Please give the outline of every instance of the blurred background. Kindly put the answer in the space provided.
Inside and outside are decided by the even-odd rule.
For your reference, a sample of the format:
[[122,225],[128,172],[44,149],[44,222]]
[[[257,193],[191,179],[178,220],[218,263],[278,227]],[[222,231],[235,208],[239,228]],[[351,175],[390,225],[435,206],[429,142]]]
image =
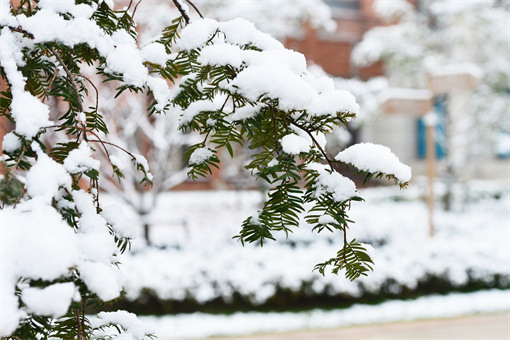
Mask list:
[[[324,277],[312,270],[314,265],[334,255],[343,242],[339,234],[314,234],[305,222],[287,238],[281,234],[278,241],[262,248],[233,241],[244,219],[257,210],[264,200],[266,188],[243,169],[250,156],[248,148],[240,148],[233,160],[226,153],[220,157],[224,166],[205,179],[190,182],[186,175],[187,166],[181,160],[182,152],[198,138],[191,134],[183,135],[178,129],[180,111],[147,117],[148,97],[124,94],[120,105],[110,100],[115,88],[103,83],[99,89],[99,102],[109,128],[111,141],[147,158],[155,180],[152,191],[140,186],[138,175],[121,153],[112,155],[125,169],[126,181],[108,180],[112,169],[104,169],[103,186],[106,205],[120,202],[127,220],[137,226],[131,252],[121,259],[126,295],[107,307],[111,310],[122,309],[137,313],[153,327],[160,338],[190,338],[294,331],[479,314],[494,316],[479,323],[485,338],[509,336],[510,284],[510,2],[503,0],[327,0],[323,1],[275,0],[197,0],[193,2],[204,16],[222,21],[244,16],[262,30],[280,39],[286,47],[305,54],[310,72],[332,76],[338,88],[352,92],[360,105],[360,112],[347,129],[337,128],[329,137],[326,150],[334,156],[345,147],[364,141],[389,146],[399,159],[413,168],[413,180],[406,191],[375,180],[368,189],[361,186],[363,178],[344,173],[356,182],[365,201],[352,206],[350,236],[371,246],[376,269],[367,276],[350,283],[341,275],[328,274]],[[148,43],[179,14],[170,1],[143,0],[137,4],[135,18],[139,25],[140,44]],[[407,337],[434,337],[427,332],[438,327],[429,324]],[[371,338],[362,327],[345,333],[349,338]],[[303,333],[303,338],[340,337],[337,333]],[[435,137],[427,150],[427,126]],[[13,128],[1,121],[2,134]],[[463,325],[467,337],[478,333]],[[197,13],[190,7],[191,17],[198,19]],[[120,9],[130,2],[117,2]],[[433,177],[433,195],[428,183]],[[435,153],[427,160],[432,145]]]

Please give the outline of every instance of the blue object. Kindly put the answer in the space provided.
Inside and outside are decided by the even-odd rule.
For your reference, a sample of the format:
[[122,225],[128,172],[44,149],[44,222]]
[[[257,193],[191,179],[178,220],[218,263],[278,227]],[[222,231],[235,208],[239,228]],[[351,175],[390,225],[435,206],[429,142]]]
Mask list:
[[[447,112],[447,95],[440,95],[434,98],[434,108],[438,117],[438,123],[436,126],[436,158],[441,159],[445,157],[446,153],[446,134]],[[426,156],[426,127],[423,121],[423,117],[417,120],[417,134],[418,140],[417,146],[418,148],[417,153],[419,159],[424,159]]]

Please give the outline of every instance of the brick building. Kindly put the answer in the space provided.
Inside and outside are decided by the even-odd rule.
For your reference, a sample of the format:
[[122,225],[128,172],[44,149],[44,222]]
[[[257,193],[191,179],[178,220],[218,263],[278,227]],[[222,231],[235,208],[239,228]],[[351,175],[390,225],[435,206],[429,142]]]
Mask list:
[[299,36],[288,37],[286,40],[286,46],[291,49],[301,52],[306,56],[307,60],[320,65],[329,75],[346,78],[357,77],[365,79],[375,76],[382,75],[383,72],[381,64],[375,64],[367,68],[358,68],[350,62],[350,58],[351,52],[355,45],[361,40],[364,33],[371,28],[379,24],[372,7],[374,0],[325,0],[331,6],[333,19],[336,23],[336,30],[333,32],[316,32],[309,27],[305,27],[303,33]]

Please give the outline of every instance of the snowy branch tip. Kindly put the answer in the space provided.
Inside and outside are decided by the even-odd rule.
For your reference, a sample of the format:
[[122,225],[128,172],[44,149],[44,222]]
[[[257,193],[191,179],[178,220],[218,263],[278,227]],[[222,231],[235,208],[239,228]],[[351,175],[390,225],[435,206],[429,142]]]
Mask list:
[[335,159],[340,162],[351,165],[362,171],[380,176],[385,175],[393,177],[402,185],[408,183],[411,178],[411,168],[405,164],[401,163],[396,155],[392,153],[388,147],[382,145],[369,143],[359,143],[347,148],[338,154]]

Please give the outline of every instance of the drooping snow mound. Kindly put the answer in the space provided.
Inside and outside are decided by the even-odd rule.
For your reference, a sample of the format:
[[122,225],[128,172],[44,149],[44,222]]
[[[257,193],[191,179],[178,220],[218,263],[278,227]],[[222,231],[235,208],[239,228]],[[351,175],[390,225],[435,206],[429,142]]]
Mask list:
[[392,153],[388,147],[382,145],[369,143],[359,143],[347,148],[338,154],[335,159],[344,163],[350,164],[361,170],[373,173],[382,173],[392,175],[401,183],[407,183],[411,178],[411,168],[405,164],[401,163],[396,155]]
[[355,184],[353,181],[337,172],[331,172],[327,170],[327,166],[317,163],[312,163],[307,166],[310,170],[316,171],[319,175],[317,182],[315,196],[318,197],[325,193],[329,193],[333,195],[333,199],[338,202],[343,202],[355,196],[357,192]]

